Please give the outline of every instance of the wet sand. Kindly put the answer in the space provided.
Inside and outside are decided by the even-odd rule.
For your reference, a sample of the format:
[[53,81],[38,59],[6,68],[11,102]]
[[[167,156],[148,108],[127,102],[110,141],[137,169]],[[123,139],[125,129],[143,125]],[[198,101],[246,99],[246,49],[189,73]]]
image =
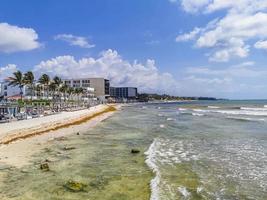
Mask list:
[[[110,109],[110,106],[104,105],[100,105],[90,109],[59,114],[51,116],[16,122],[12,122],[7,124],[1,124],[0,127],[1,132],[0,135],[1,146],[0,147],[0,166],[10,165],[19,168],[23,166],[28,164],[30,159],[32,155],[39,152],[42,148],[42,144],[58,139],[59,139],[72,134],[81,134],[84,132],[89,130],[95,126],[102,121],[106,119],[114,113],[113,109]],[[117,110],[120,106],[116,106]],[[22,125],[23,129],[19,126]]]

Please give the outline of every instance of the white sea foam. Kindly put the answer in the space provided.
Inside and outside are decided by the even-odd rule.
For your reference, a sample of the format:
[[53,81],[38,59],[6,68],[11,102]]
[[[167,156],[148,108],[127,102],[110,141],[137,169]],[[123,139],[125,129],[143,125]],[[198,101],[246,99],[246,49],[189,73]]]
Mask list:
[[160,124],[160,128],[164,128],[166,126],[164,124]]
[[208,106],[208,108],[215,109],[219,109],[221,107],[215,106]]
[[197,187],[197,193],[201,193],[203,191],[203,187]]
[[267,110],[265,111],[260,111],[244,110],[206,110],[198,109],[194,109],[192,110],[196,112],[209,113],[218,113],[232,115],[243,115],[260,116],[267,116]]
[[239,117],[231,117],[229,116],[226,118],[230,119],[244,121],[255,121],[264,122],[265,120],[266,119],[260,118],[253,118]]
[[267,107],[262,108],[256,107],[240,107],[241,110],[256,111],[267,111]]
[[175,121],[175,119],[173,118],[168,118],[165,120],[170,121]]
[[190,192],[185,188],[187,187],[178,187],[178,191],[185,197],[186,197],[190,196]]
[[204,114],[198,113],[192,113],[193,116],[204,116]]
[[267,105],[264,105],[264,108],[267,108]]
[[149,148],[145,153],[146,157],[146,161],[145,161],[149,168],[151,168],[154,173],[155,173],[155,177],[151,180],[150,185],[151,189],[151,193],[150,200],[159,200],[159,196],[160,190],[159,192],[160,176],[160,171],[156,163],[156,154],[157,148],[159,141],[156,139],[155,138],[152,144],[151,144]]
[[186,111],[188,109],[182,108],[178,108],[179,111]]

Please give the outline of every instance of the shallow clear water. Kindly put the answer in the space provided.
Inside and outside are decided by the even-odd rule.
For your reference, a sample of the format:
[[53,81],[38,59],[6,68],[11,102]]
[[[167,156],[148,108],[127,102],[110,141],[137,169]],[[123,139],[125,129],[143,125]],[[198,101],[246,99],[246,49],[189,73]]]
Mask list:
[[[0,199],[94,199],[135,200],[148,199],[154,200],[191,199],[267,199],[267,106],[267,101],[203,101],[201,102],[161,104],[145,104],[126,107],[93,129],[88,130],[87,134],[75,135],[49,142],[43,149],[41,154],[37,154],[33,157],[32,164],[19,170],[15,168],[0,170],[1,181],[0,186]],[[84,187],[80,192],[71,191],[66,186],[69,180],[82,183]],[[50,159],[50,172],[45,172],[39,169],[40,163],[46,159]],[[140,149],[141,153],[134,155],[130,153],[133,148]],[[64,147],[76,147],[71,150],[64,150]]]

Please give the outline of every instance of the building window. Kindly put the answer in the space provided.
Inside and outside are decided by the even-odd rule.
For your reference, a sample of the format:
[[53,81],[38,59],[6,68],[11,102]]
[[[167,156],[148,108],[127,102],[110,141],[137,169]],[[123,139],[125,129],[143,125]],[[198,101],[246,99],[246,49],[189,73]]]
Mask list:
[[82,80],[82,87],[90,87],[90,80]]
[[4,85],[4,90],[7,90],[7,85]]

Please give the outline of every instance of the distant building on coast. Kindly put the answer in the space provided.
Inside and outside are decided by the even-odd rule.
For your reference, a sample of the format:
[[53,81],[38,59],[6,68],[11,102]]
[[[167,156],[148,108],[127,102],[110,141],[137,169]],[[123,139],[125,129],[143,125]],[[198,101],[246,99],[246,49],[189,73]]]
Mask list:
[[110,87],[110,96],[114,98],[129,99],[136,99],[138,96],[138,92],[136,87]]
[[100,99],[104,100],[104,99],[110,95],[110,84],[109,80],[102,78],[79,78],[75,79],[63,79],[63,83],[64,83],[69,86],[75,88],[93,88],[94,90],[94,95]]
[[[17,86],[13,87],[15,86],[10,86],[8,81],[7,80],[5,81],[0,83],[0,97],[14,99],[19,99],[20,97],[20,92],[21,92],[19,87]],[[29,88],[27,86],[23,86],[22,91],[23,96],[27,96],[28,94],[30,97],[30,92],[31,92]]]

